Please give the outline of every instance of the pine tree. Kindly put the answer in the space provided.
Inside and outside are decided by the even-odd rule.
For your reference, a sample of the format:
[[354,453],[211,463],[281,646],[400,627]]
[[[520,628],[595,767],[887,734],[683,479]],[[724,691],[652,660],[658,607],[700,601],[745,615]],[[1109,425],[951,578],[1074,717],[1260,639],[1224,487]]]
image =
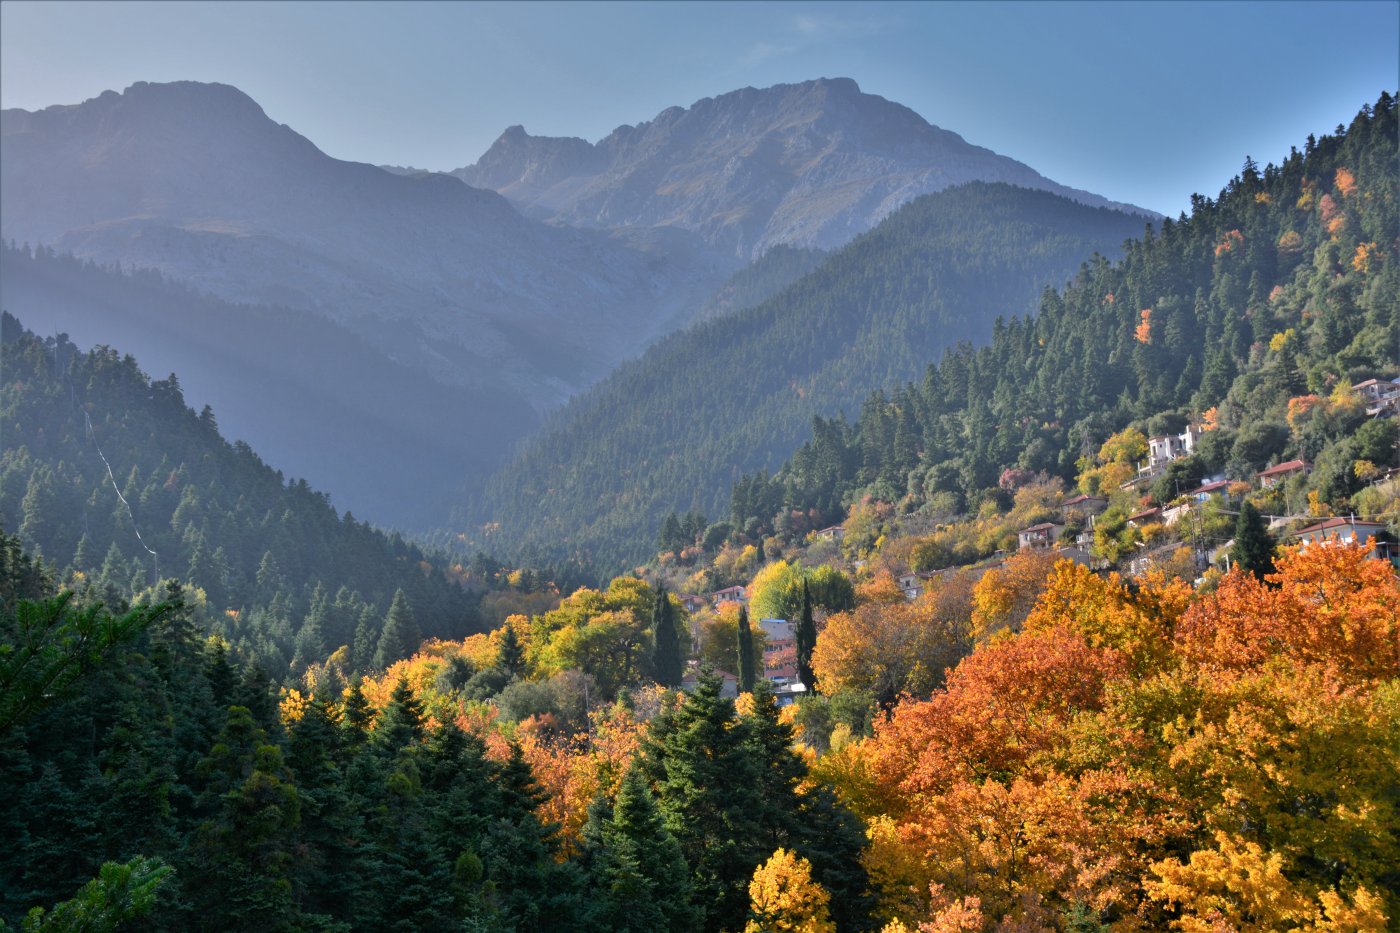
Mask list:
[[739,611],[738,628],[738,688],[741,693],[749,693],[753,691],[756,678],[754,651],[754,644],[746,606],[741,606]]
[[798,675],[809,696],[815,691],[816,677],[811,664],[811,660],[816,640],[816,632],[810,591],[807,583],[804,579],[802,586],[802,604],[795,637]]
[[669,688],[679,687],[684,673],[684,658],[674,616],[674,609],[666,591],[663,586],[657,594],[653,614],[652,626],[653,632],[653,670],[657,683]]
[[387,615],[374,657],[374,666],[383,670],[396,661],[409,657],[417,651],[422,641],[421,633],[415,620],[413,612],[403,591],[400,589],[396,591]]
[[1231,558],[1236,566],[1262,580],[1266,575],[1274,572],[1274,541],[1268,532],[1266,523],[1253,504],[1246,500],[1242,506],[1236,524],[1234,546],[1231,551]]

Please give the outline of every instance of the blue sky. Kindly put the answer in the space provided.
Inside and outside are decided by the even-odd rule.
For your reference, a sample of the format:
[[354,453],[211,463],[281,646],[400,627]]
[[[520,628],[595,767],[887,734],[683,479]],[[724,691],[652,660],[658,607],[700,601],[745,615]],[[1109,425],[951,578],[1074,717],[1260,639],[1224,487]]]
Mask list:
[[140,81],[191,79],[232,83],[334,157],[445,170],[473,162],[506,126],[521,123],[533,134],[600,138],[620,124],[642,122],[663,109],[742,87],[838,76],[854,77],[864,90],[908,105],[931,122],[1028,164],[1057,181],[1172,214],[1184,209],[1192,192],[1214,195],[1249,155],[1262,163],[1280,158],[1309,134],[1327,132],[1400,80],[1400,0],[1349,2],[1112,3],[511,3],[29,2],[0,3],[0,105],[28,109],[83,100]]

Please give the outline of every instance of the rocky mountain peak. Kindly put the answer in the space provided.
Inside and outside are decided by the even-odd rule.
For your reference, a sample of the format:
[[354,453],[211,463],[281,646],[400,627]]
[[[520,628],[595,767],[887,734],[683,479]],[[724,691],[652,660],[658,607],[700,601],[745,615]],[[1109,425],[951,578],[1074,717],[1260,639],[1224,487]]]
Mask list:
[[451,173],[471,185],[495,189],[531,215],[574,226],[617,228],[673,226],[698,233],[710,244],[749,260],[777,244],[832,250],[864,232],[911,198],[970,181],[999,181],[1058,193],[1089,205],[1133,208],[1057,184],[1023,164],[971,144],[957,134],[936,126],[905,106],[865,92],[850,78],[836,77],[758,89],[750,87],[663,110],[650,121],[621,126],[594,145],[583,140],[530,136],[520,127],[510,127],[477,163]]

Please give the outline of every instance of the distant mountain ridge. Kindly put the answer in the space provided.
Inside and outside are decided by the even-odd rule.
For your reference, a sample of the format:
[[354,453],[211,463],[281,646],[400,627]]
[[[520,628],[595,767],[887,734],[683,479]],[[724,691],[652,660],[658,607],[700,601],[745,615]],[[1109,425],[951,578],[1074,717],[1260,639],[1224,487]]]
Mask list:
[[150,268],[228,300],[308,309],[335,319],[382,345],[392,357],[453,385],[507,384],[541,408],[549,408],[671,328],[733,270],[733,260],[720,263],[676,240],[664,243],[554,227],[527,220],[500,196],[430,172],[401,177],[368,165],[332,159],[287,126],[275,124],[248,95],[224,84],[140,84],[75,105],[0,113],[0,234],[19,243],[44,244],[95,261]]
[[617,129],[594,145],[582,139],[531,136],[520,126],[510,126],[475,164],[451,172],[470,185],[497,191],[522,207],[527,214],[567,225],[605,228],[666,225],[696,231],[709,243],[749,261],[779,244],[828,250],[842,246],[915,197],[970,181],[1004,182],[1052,192],[1090,206],[1109,207],[1156,218],[1155,213],[1052,182],[1022,163],[966,142],[961,136],[933,125],[908,108],[862,91],[850,78],[834,78],[756,89],[751,87],[663,111],[650,121]]

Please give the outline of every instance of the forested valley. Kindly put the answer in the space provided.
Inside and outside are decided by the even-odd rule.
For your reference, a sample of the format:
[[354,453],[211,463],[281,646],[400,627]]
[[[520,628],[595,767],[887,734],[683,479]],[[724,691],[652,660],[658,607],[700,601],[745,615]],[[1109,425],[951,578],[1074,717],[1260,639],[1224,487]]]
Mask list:
[[[774,394],[762,354],[790,353],[849,393],[870,331],[838,332],[842,294],[889,309],[890,340],[934,326],[946,351],[917,384],[884,372],[855,419],[814,417],[810,438],[778,469],[725,478],[729,509],[619,497],[592,548],[566,547],[571,497],[535,533],[538,559],[421,545],[363,523],[220,434],[213,411],[187,408],[176,376],[152,380],[118,350],[34,335],[6,314],[0,408],[0,795],[0,923],[27,930],[669,930],[707,933],[1214,930],[1388,931],[1400,915],[1400,331],[1400,185],[1395,98],[1385,92],[1347,124],[1262,169],[1250,159],[1221,192],[1126,244],[1119,260],[1088,256],[1072,232],[1036,252],[1043,230],[1014,219],[947,251],[938,281],[921,285],[928,204],[1027,210],[1053,226],[1068,210],[1051,196],[977,184],[918,202],[752,310],[721,315],[655,350],[689,361],[703,336],[724,337],[739,394]],[[948,281],[1006,282],[1001,308],[1035,276],[990,276],[1015,256],[1037,272],[1076,250],[1081,269],[1063,289],[1043,291],[1037,313],[997,321],[986,346],[973,347]],[[715,369],[633,365],[597,398],[632,399],[634,429],[664,417],[660,372],[682,392],[705,393]],[[588,417],[605,473],[628,464],[601,408]],[[521,504],[554,494],[543,469],[520,475]],[[882,237],[909,246],[885,267],[871,259]],[[787,256],[772,271],[778,282],[812,257]],[[628,573],[595,575],[640,552]],[[673,467],[689,483],[721,479]]]

